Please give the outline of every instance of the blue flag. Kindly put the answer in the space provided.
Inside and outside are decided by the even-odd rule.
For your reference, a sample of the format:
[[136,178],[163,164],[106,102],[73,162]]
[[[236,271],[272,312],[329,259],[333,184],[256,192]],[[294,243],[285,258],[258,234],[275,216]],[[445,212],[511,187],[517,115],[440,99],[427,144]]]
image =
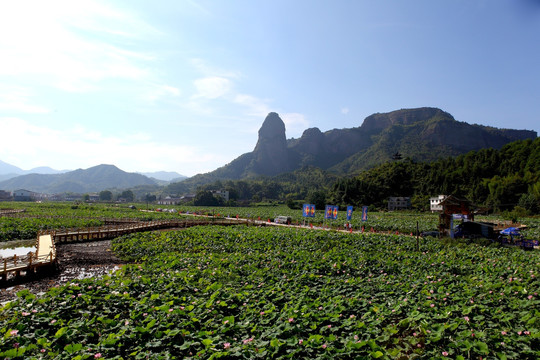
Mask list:
[[368,206],[363,206],[362,209],[362,215],[361,220],[363,221],[367,221],[368,219]]
[[353,206],[348,206],[347,209],[347,220],[350,221],[352,217],[353,210]]
[[325,210],[325,219],[337,219],[338,213],[338,206],[330,205],[326,205]]
[[303,217],[315,217],[315,205],[311,204],[304,204],[303,207]]

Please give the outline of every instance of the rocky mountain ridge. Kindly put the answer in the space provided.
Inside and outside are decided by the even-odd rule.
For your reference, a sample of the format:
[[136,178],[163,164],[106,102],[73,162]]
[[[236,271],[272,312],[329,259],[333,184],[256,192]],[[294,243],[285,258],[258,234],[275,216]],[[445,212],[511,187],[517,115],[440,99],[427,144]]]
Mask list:
[[359,127],[344,129],[335,129],[324,132],[317,128],[306,129],[300,138],[286,140],[284,123],[277,113],[269,113],[259,131],[257,144],[252,152],[243,154],[226,165],[206,174],[200,174],[186,180],[186,186],[227,179],[239,179],[260,176],[272,176],[310,166],[314,166],[343,176],[357,174],[378,164],[391,160],[396,152],[415,161],[434,161],[442,157],[453,156],[484,148],[500,149],[503,145],[517,140],[534,139],[538,134],[534,131],[524,130],[502,129],[479,125],[473,125],[455,120],[452,115],[438,108],[425,107],[413,109],[403,109],[385,113],[376,113],[367,117]]

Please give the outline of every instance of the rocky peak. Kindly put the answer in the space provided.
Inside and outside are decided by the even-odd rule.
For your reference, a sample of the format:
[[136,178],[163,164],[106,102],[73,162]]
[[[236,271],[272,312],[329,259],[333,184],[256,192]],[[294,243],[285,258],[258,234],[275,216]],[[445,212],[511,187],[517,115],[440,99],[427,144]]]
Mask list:
[[424,107],[423,108],[403,109],[387,113],[376,113],[369,116],[365,119],[361,127],[362,131],[365,131],[371,134],[379,132],[393,125],[410,125],[417,122],[423,122],[435,117],[445,117],[454,120],[451,115],[438,108]]
[[324,134],[319,130],[321,129],[314,127],[316,128],[310,128],[304,131],[296,146],[295,147],[297,151],[304,152],[310,154],[315,154],[321,152],[319,151],[324,151]]
[[270,112],[267,116],[258,132],[259,138],[256,146],[255,151],[262,146],[264,147],[268,142],[274,142],[277,144],[286,144],[285,124],[276,112]]
[[289,170],[289,166],[286,135],[284,123],[277,113],[271,111],[267,116],[258,132],[259,136],[258,141],[254,150],[254,161],[252,165],[256,173],[263,174],[277,174],[281,172]]

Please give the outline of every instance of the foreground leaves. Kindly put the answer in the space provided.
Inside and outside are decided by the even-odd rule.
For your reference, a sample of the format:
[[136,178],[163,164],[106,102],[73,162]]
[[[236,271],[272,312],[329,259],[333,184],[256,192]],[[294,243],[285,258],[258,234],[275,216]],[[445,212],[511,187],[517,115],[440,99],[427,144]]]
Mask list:
[[538,252],[460,244],[444,244],[433,239],[423,240],[420,253],[416,251],[416,240],[403,236],[341,234],[333,232],[249,227],[199,227],[183,231],[133,234],[114,241],[114,251],[134,263],[106,278],[82,280],[64,287],[51,289],[45,296],[39,298],[22,291],[18,300],[7,305],[0,313],[0,356],[11,358],[83,359],[100,357],[110,359],[152,358],[243,359],[265,358],[316,359],[500,358],[537,359],[540,355],[540,307],[538,273],[540,258]]

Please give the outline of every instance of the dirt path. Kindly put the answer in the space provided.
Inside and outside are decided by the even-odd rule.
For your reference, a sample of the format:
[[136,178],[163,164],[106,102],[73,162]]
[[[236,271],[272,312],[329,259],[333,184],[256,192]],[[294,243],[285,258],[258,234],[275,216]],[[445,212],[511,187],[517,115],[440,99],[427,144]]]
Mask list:
[[51,274],[39,274],[34,278],[27,278],[23,275],[20,280],[11,277],[6,283],[0,285],[0,303],[15,299],[17,292],[26,289],[35,294],[46,292],[51,287],[62,285],[73,279],[77,279],[105,275],[124,263],[111,252],[110,248],[111,244],[111,240],[104,240],[91,242],[63,244],[57,245],[58,265],[58,270]]

